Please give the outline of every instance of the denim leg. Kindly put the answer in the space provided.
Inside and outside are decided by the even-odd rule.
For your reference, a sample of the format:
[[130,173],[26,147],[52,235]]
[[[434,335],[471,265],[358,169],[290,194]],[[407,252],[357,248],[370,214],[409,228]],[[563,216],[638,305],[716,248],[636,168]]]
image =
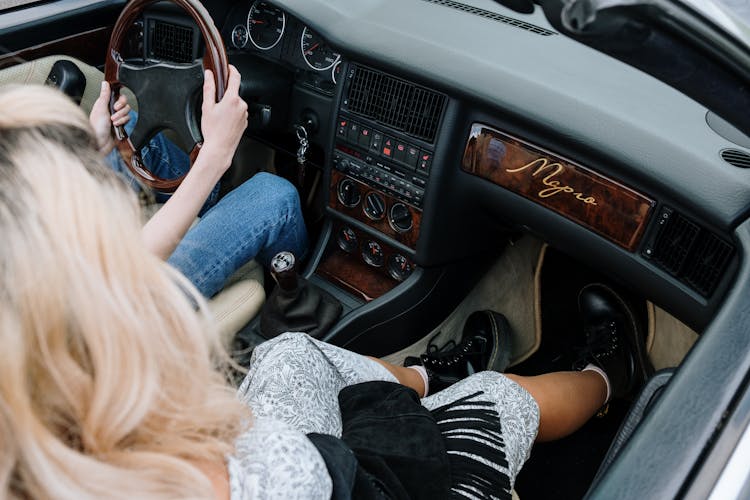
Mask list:
[[211,297],[220,290],[229,276],[251,259],[255,258],[266,267],[278,251],[292,251],[300,260],[307,251],[307,234],[301,211],[299,196],[293,185],[284,179],[268,173],[260,172],[228,194],[204,214],[200,220],[184,237],[168,261],[174,267],[180,271],[207,297]]
[[[188,155],[165,137],[162,133],[158,133],[141,151],[141,156],[145,164],[154,175],[162,178],[171,179],[184,175],[190,169],[190,160]],[[124,177],[135,191],[140,191],[141,187],[125,164],[116,148],[105,159],[106,163],[115,171]],[[204,204],[199,215],[203,214],[215,204],[219,194],[219,184],[217,183]],[[137,121],[137,113],[131,111],[130,120],[125,126],[126,133],[131,134]],[[155,192],[156,200],[161,203],[167,202],[170,195],[165,193]]]

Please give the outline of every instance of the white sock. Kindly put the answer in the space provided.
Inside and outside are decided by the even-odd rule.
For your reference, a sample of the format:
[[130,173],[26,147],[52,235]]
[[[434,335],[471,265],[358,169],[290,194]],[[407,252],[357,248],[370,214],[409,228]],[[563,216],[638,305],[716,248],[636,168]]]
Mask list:
[[427,372],[424,366],[418,365],[413,365],[408,367],[409,368],[415,370],[420,375],[423,380],[425,389],[423,398],[429,394],[429,384]]
[[604,371],[596,365],[590,363],[580,371],[594,371],[602,376],[606,384],[607,393],[605,403],[609,402],[611,395],[611,386],[608,377]]

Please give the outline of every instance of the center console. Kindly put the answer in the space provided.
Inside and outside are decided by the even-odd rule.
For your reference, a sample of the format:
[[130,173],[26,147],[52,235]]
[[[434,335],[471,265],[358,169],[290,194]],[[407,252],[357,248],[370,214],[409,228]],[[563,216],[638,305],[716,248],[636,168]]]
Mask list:
[[329,191],[328,206],[335,220],[329,249],[317,270],[322,277],[365,301],[375,299],[408,278],[415,269],[414,257],[420,232],[424,202],[434,158],[435,143],[447,99],[444,95],[364,66],[353,64],[347,69],[336,126]]

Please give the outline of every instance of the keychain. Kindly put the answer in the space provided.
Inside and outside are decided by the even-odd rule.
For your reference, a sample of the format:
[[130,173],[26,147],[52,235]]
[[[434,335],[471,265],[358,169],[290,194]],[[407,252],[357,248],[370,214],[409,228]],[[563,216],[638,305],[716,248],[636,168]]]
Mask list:
[[299,144],[297,152],[298,174],[298,179],[300,190],[304,187],[306,161],[306,153],[309,146],[307,130],[301,125],[295,125],[296,134]]

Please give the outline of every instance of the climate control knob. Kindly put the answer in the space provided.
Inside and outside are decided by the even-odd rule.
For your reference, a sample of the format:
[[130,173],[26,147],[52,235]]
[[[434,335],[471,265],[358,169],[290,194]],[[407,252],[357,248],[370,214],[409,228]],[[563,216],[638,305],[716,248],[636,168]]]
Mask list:
[[340,202],[347,207],[355,207],[361,202],[361,195],[360,190],[356,183],[350,179],[343,179],[338,183],[337,190],[337,196]]
[[412,229],[413,225],[413,219],[410,210],[402,203],[396,203],[391,208],[389,214],[389,223],[394,230],[400,233],[406,232]]
[[366,196],[363,209],[367,217],[373,220],[379,220],[384,217],[386,206],[383,196],[375,192],[371,192]]

